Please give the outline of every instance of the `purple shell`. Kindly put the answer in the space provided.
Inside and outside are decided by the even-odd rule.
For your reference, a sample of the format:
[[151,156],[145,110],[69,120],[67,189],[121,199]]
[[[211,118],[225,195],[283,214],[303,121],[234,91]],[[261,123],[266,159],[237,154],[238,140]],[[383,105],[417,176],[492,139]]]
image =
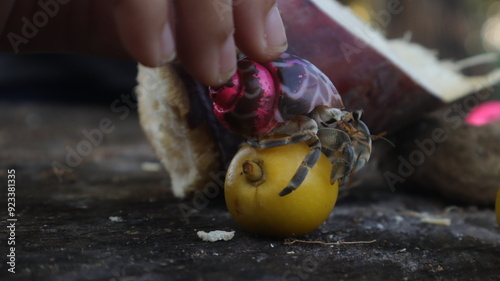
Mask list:
[[305,115],[311,112],[316,106],[324,106],[336,108],[343,108],[342,100],[337,90],[327,76],[311,63],[307,61],[290,54],[285,53],[272,63],[271,62],[272,70],[277,75],[281,98],[278,107],[277,115],[275,117],[278,122],[282,122],[299,115]]

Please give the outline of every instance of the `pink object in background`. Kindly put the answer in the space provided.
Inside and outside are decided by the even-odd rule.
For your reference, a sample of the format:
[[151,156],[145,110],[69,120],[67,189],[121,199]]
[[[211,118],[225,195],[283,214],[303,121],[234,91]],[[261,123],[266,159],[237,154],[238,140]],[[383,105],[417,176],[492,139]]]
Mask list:
[[479,105],[472,109],[465,119],[465,123],[469,125],[476,126],[481,126],[489,124],[495,121],[500,121],[500,101],[489,101],[491,102],[486,102]]

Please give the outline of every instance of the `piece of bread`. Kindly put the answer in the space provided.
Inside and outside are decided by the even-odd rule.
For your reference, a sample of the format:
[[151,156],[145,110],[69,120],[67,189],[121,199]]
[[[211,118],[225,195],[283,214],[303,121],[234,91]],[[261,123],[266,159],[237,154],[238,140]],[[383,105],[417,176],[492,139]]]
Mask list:
[[221,154],[212,132],[209,122],[201,116],[196,115],[207,109],[197,106],[193,106],[190,100],[190,95],[174,65],[170,65],[157,68],[150,68],[139,65],[137,94],[138,98],[140,122],[159,159],[170,175],[173,194],[179,198],[184,198],[193,190],[202,188],[207,182],[214,181],[209,175],[217,173],[221,166]]

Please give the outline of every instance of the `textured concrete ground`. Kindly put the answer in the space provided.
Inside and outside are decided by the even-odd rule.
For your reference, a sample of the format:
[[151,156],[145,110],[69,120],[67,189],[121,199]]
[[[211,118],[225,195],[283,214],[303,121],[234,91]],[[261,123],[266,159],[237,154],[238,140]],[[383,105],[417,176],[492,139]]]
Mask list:
[[[173,198],[169,192],[168,174],[159,169],[153,152],[142,133],[135,114],[104,107],[55,105],[51,104],[0,104],[0,183],[0,227],[1,231],[0,280],[293,280],[500,280],[500,235],[493,209],[464,205],[453,207],[438,198],[417,193],[391,192],[387,187],[367,186],[353,189],[343,193],[330,217],[322,227],[297,241],[258,237],[243,231],[233,222],[220,197],[209,203],[202,198],[182,201]],[[8,273],[7,216],[7,169],[16,170],[16,187],[15,274]],[[195,235],[198,230],[219,230],[236,230],[233,240],[223,242],[204,242]]]

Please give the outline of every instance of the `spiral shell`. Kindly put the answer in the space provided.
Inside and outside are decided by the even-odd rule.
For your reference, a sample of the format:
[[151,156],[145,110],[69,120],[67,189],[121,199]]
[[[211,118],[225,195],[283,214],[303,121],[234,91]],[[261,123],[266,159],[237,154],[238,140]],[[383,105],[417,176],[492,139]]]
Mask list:
[[214,112],[221,123],[232,131],[246,137],[254,137],[266,134],[278,124],[299,115],[306,115],[318,106],[323,106],[339,108],[343,108],[341,97],[330,80],[318,69],[309,62],[290,54],[285,53],[271,63],[258,63],[247,58],[238,61],[238,68],[236,73],[227,84],[221,87],[210,89],[210,95],[214,103]]

